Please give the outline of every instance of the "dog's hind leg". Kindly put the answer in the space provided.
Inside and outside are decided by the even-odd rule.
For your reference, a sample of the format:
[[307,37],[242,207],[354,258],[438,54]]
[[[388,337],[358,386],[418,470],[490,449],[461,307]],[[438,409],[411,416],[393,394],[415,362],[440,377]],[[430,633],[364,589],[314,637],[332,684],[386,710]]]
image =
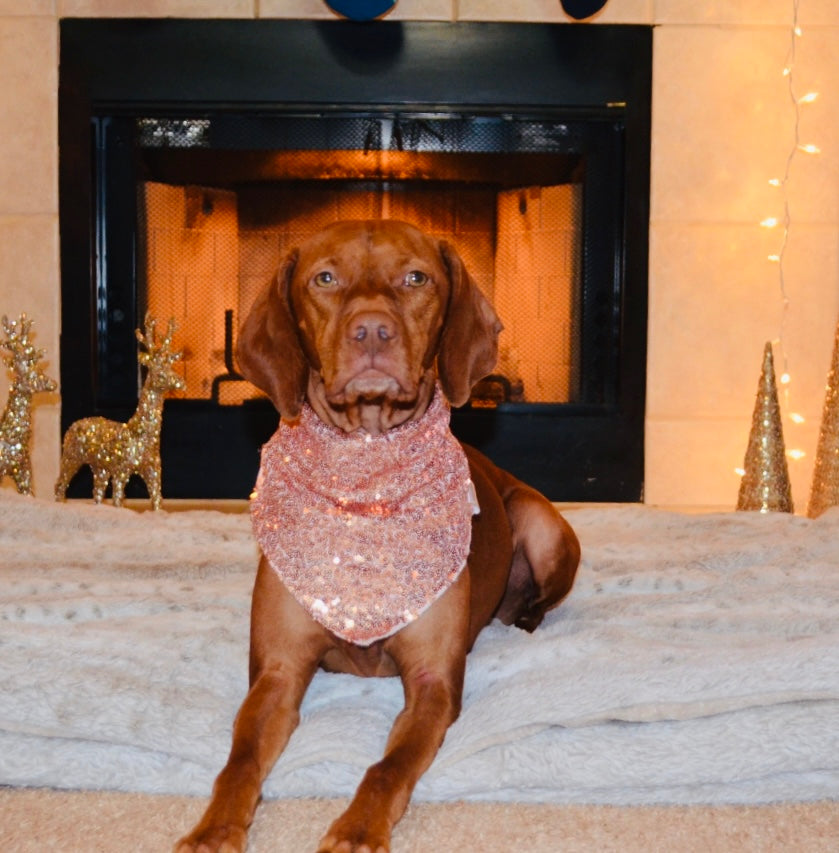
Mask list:
[[580,560],[580,545],[574,531],[552,504],[539,493],[524,484],[519,483],[505,494],[505,506],[512,530],[514,551],[507,590],[496,615],[502,621],[532,632],[540,624],[546,612],[556,606],[571,590]]

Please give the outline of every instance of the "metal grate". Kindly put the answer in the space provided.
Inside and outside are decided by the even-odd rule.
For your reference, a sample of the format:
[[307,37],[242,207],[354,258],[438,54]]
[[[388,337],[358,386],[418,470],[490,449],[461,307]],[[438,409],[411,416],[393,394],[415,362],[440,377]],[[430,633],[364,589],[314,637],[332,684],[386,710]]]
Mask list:
[[[349,218],[394,218],[408,221],[456,246],[474,280],[494,305],[504,324],[497,373],[476,390],[475,404],[491,405],[498,402],[565,403],[580,400],[583,200],[585,173],[584,139],[573,123],[523,119],[519,117],[391,113],[371,115],[226,115],[210,120],[137,119],[138,144],[146,159],[146,172],[160,179],[144,182],[140,207],[146,306],[155,316],[176,318],[185,350],[186,396],[236,405],[257,392],[245,382],[235,382],[231,336],[287,251],[328,223]],[[210,150],[183,152],[184,147]]]
[[158,148],[184,148],[207,147],[209,143],[209,132],[211,123],[208,119],[139,118],[136,120],[138,133],[138,143],[141,147]]

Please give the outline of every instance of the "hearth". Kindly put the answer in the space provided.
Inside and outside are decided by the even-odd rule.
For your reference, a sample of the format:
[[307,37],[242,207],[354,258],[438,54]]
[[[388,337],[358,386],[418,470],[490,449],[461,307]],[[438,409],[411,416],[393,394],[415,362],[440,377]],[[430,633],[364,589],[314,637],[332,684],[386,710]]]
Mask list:
[[[60,109],[60,204],[62,269],[62,426],[91,413],[124,420],[135,408],[140,380],[134,331],[146,313],[178,321],[187,389],[166,402],[163,435],[163,490],[165,497],[245,497],[254,483],[259,448],[276,426],[277,413],[238,373],[232,354],[238,324],[286,251],[326,223],[345,218],[401,218],[453,243],[505,323],[497,372],[476,388],[471,403],[453,413],[454,432],[556,500],[628,501],[642,498],[646,323],[651,35],[647,27],[273,21],[67,20],[61,24]],[[79,474],[69,494],[89,494],[90,485]]]

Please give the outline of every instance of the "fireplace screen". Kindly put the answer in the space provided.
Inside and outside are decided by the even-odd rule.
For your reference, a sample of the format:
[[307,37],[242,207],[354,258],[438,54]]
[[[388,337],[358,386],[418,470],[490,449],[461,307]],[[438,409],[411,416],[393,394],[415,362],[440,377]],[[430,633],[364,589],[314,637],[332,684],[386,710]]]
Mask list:
[[[159,178],[141,182],[138,210],[145,306],[155,317],[177,319],[184,355],[185,399],[211,399],[220,405],[237,405],[259,393],[238,377],[232,355],[237,328],[289,249],[329,223],[343,219],[399,218],[453,244],[503,322],[496,373],[476,387],[472,404],[491,406],[499,402],[568,403],[580,400],[582,209],[585,158],[571,151],[574,129],[566,123],[444,116],[308,118],[261,120],[259,139],[266,145],[266,130],[279,140],[308,134],[310,147],[332,138],[342,147],[256,150],[210,147],[215,129],[209,121],[136,120],[145,173]],[[249,132],[248,121],[236,135]]]

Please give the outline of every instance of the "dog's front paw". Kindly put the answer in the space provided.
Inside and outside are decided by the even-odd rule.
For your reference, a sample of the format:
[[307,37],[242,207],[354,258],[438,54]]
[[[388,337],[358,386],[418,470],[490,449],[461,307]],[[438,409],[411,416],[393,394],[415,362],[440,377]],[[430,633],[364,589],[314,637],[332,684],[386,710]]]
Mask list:
[[[322,840],[318,849],[318,853],[389,853],[389,846],[380,844],[376,846],[370,846],[370,843],[364,841],[359,843],[345,839],[340,840],[335,836],[330,834]],[[377,842],[371,842],[375,845]]]
[[198,827],[189,835],[178,841],[173,849],[173,853],[244,853],[247,837],[247,829],[235,826],[224,825],[208,827]]
[[333,823],[329,830],[319,844],[318,853],[390,853],[390,834],[388,830],[375,830],[368,821],[354,821],[351,816],[345,814]]

